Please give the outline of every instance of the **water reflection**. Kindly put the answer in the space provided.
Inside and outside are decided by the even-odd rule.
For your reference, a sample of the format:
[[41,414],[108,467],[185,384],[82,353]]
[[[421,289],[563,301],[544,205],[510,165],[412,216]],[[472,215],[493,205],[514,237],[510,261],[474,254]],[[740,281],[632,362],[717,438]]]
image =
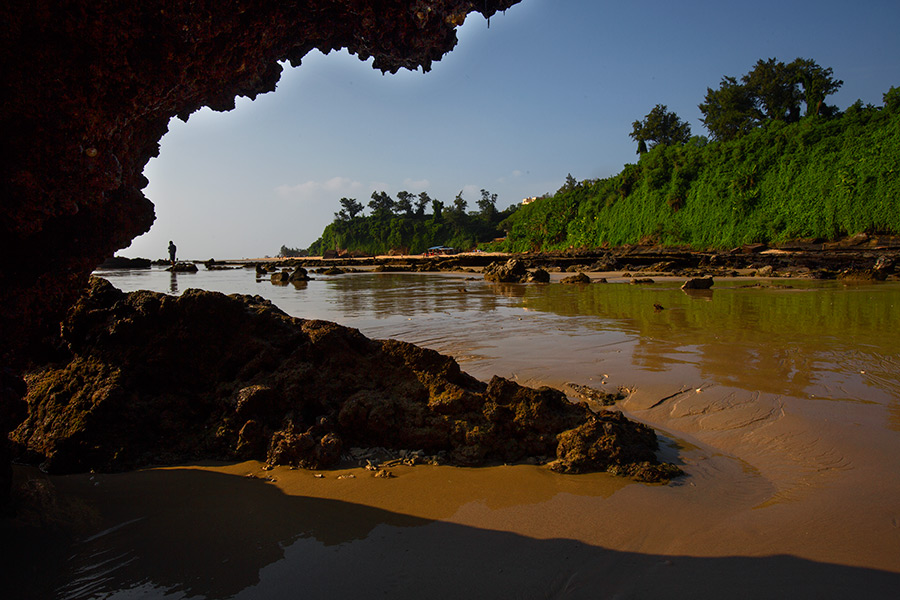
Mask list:
[[[374,338],[398,338],[456,356],[466,370],[483,379],[495,374],[545,381],[577,378],[582,382],[616,370],[630,370],[636,380],[691,370],[690,379],[771,394],[896,404],[900,398],[897,370],[900,336],[895,332],[900,286],[893,284],[846,287],[834,282],[791,282],[788,286],[760,288],[738,280],[719,280],[712,290],[681,291],[678,281],[641,285],[615,284],[570,285],[494,284],[457,275],[404,273],[360,273],[318,277],[296,286],[273,286],[246,270],[199,272],[192,281],[199,287],[223,292],[262,295],[293,316],[335,321],[353,327]],[[179,293],[175,277],[159,280],[158,270],[103,274],[124,291],[146,288]]]
[[481,282],[468,282],[459,278],[419,276],[401,273],[386,273],[382,274],[361,274],[350,276],[340,276],[327,280],[329,304],[344,316],[352,319],[370,317],[378,319],[439,313],[450,314],[476,311],[491,312],[504,303],[497,295],[487,293]]
[[816,285],[797,283],[795,287],[771,289],[746,288],[736,283],[702,294],[684,294],[675,283],[650,286],[594,285],[578,289],[561,286],[528,287],[524,302],[528,308],[582,320],[585,326],[598,331],[620,330],[635,334],[634,365],[655,372],[669,371],[685,363],[695,363],[703,377],[724,385],[778,394],[815,395],[822,385],[847,391],[848,398],[891,402],[896,392],[870,377],[863,379],[858,376],[876,370],[885,357],[895,365],[900,337],[895,331],[896,306],[900,305],[900,287],[891,285],[849,288],[838,285]]

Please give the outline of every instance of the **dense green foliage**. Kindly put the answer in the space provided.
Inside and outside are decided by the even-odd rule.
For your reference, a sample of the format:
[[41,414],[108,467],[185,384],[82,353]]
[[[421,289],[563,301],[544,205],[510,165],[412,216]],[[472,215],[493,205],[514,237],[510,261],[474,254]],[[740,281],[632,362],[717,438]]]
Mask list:
[[[445,246],[468,251],[481,242],[488,242],[502,234],[498,224],[514,212],[517,205],[503,211],[496,210],[497,195],[481,189],[481,198],[477,201],[479,211],[467,211],[468,204],[460,192],[449,207],[423,192],[416,196],[404,191],[398,192],[396,201],[384,192],[374,192],[368,206],[370,215],[362,215],[363,206],[354,199],[341,198],[342,211],[335,213],[335,220],[326,227],[320,238],[308,248],[309,255],[320,255],[329,250],[345,251],[375,255],[400,250],[404,253],[419,254],[434,246]],[[431,208],[431,213],[426,212],[426,208]]]
[[791,123],[799,120],[801,102],[806,104],[806,115],[833,115],[834,108],[824,104],[825,98],[835,92],[843,85],[843,81],[833,79],[832,68],[823,68],[810,59],[798,58],[787,65],[771,57],[768,61],[759,60],[750,72],[743,76],[740,81],[730,76],[723,77],[719,88],[715,90],[708,88],[706,97],[699,107],[704,116],[703,121],[714,140],[733,140],[771,119]]
[[554,195],[524,206],[502,224],[509,234],[504,242],[493,245],[494,249],[513,252],[590,247],[647,242],[703,248],[726,248],[753,242],[776,242],[800,238],[832,239],[841,235],[862,232],[900,233],[900,90],[893,88],[884,97],[885,107],[864,106],[858,102],[839,115],[827,117],[806,108],[810,114],[791,123],[786,119],[763,120],[733,140],[709,142],[697,137],[682,145],[659,144],[641,156],[637,164],[628,164],[617,176],[564,187]]
[[657,104],[644,119],[633,122],[633,131],[630,135],[638,144],[637,154],[642,154],[659,143],[669,145],[686,143],[691,138],[691,129],[689,123],[683,121],[673,112],[668,112],[666,105]]

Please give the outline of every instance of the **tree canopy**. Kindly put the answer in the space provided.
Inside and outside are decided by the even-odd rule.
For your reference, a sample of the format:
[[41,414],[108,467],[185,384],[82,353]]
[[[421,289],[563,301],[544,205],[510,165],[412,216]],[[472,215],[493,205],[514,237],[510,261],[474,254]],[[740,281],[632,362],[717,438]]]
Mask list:
[[638,154],[642,154],[657,144],[673,145],[686,143],[691,137],[690,125],[679,118],[676,113],[667,111],[667,105],[657,104],[643,120],[633,122],[633,131],[630,135],[638,144]]
[[805,115],[831,115],[835,110],[824,104],[825,98],[838,90],[844,83],[840,80],[834,80],[832,68],[823,68],[811,59],[799,58],[788,64],[772,58],[766,60],[759,59],[751,71],[744,75],[740,81],[730,76],[723,77],[719,89],[708,88],[704,102],[698,106],[703,116],[702,121],[715,140],[733,140],[767,121],[781,121],[789,123],[799,121],[801,104],[805,104]]
[[[432,246],[448,246],[460,249],[469,249],[504,235],[498,225],[516,210],[518,204],[502,211],[496,210],[498,195],[482,188],[477,204],[479,211],[467,211],[468,203],[461,191],[448,206],[424,192],[415,195],[406,191],[396,193],[396,200],[384,191],[374,191],[368,204],[369,216],[363,215],[364,206],[354,199],[340,198],[342,209],[335,213],[335,220],[326,227],[319,239],[311,245],[307,252],[311,254],[320,254],[327,250],[341,250],[379,254],[399,249],[418,254]],[[282,255],[298,251],[283,246]],[[426,214],[426,208],[430,208],[432,212]]]

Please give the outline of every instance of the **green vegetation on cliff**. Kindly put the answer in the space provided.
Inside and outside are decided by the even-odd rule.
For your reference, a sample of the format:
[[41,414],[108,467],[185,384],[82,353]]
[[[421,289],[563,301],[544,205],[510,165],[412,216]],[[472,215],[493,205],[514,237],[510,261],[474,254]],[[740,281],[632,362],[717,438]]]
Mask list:
[[830,239],[859,232],[900,234],[900,88],[893,88],[884,95],[884,107],[865,106],[859,101],[840,114],[829,116],[812,113],[795,121],[770,118],[733,139],[709,142],[696,136],[684,144],[657,144],[614,177],[577,183],[570,181],[553,196],[540,199],[514,212],[501,226],[508,232],[505,241],[493,244],[493,249],[515,252],[582,248],[652,242],[667,245],[685,245],[698,248],[726,248],[753,242],[777,242],[801,238]]

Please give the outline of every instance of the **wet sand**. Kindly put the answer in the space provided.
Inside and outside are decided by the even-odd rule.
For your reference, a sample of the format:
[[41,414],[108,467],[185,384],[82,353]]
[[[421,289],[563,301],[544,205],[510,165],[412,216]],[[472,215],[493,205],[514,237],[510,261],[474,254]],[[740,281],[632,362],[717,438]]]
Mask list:
[[[470,469],[441,466],[391,467],[395,478],[379,479],[360,467],[315,473],[253,463],[184,466],[113,475],[50,477],[20,469],[33,490],[51,490],[64,532],[43,561],[16,569],[15,576],[61,598],[199,597],[204,598],[462,598],[895,598],[900,587],[900,395],[897,335],[883,324],[894,319],[895,299],[860,297],[843,307],[844,295],[789,288],[773,307],[746,290],[716,291],[722,314],[712,315],[709,300],[659,288],[638,293],[599,288],[594,296],[567,290],[534,296],[514,286],[526,309],[485,320],[476,338],[454,335],[453,316],[436,323],[413,311],[410,326],[424,343],[459,357],[462,367],[480,378],[496,373],[530,384],[577,383],[632,390],[619,409],[657,428],[662,441],[661,457],[681,463],[686,476],[666,486],[641,484],[604,474],[562,476],[531,464]],[[12,540],[29,530],[6,529]],[[654,313],[651,297],[666,306]],[[528,321],[552,313],[553,320]],[[612,331],[602,319],[618,321]],[[818,301],[837,309],[816,309]]]

